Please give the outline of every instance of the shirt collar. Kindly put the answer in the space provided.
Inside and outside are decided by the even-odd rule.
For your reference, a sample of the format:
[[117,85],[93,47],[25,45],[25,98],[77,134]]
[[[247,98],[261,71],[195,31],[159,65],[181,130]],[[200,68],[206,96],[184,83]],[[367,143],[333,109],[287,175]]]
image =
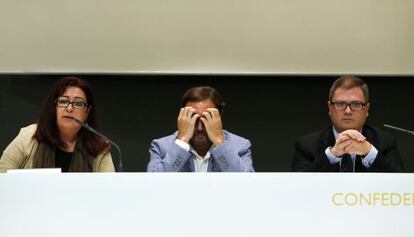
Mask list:
[[335,127],[332,127],[335,139],[335,140],[338,139],[339,134],[337,130],[336,131]]
[[205,156],[203,157],[197,153],[195,149],[190,145],[190,152],[194,154],[196,156],[193,158],[202,160],[205,159],[210,159],[211,157],[211,153],[212,147],[210,147],[210,148],[207,152]]

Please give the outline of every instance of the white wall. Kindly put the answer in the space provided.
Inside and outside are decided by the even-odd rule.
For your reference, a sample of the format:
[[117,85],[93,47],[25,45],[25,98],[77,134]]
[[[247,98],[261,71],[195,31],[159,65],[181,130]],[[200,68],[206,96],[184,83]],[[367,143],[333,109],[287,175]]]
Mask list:
[[337,74],[347,73],[366,74],[414,75],[414,1],[404,0],[219,0],[75,0],[68,1],[47,0],[0,0],[0,72],[47,72],[156,73],[212,73]]

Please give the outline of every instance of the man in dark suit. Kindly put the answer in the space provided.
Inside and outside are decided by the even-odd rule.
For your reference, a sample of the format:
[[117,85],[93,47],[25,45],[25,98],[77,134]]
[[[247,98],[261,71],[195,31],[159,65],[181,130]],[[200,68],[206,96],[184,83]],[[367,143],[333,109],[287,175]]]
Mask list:
[[295,155],[293,163],[293,171],[304,172],[403,172],[404,170],[402,161],[394,138],[382,131],[376,128],[365,124],[370,105],[369,100],[369,93],[367,84],[361,79],[353,76],[342,76],[334,82],[330,90],[329,95],[328,107],[332,125],[322,130],[305,136],[298,139],[295,144]]

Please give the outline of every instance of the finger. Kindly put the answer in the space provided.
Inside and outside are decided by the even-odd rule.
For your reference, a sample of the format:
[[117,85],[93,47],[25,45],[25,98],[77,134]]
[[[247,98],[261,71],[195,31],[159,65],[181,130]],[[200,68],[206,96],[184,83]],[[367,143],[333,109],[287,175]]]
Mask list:
[[364,142],[359,142],[354,140],[350,145],[350,146],[347,147],[348,152],[353,153],[360,154],[363,149]]
[[351,134],[355,140],[362,141],[366,139],[360,132],[356,130],[352,130],[351,133]]
[[182,114],[181,112],[182,118],[186,118],[187,116],[188,111],[189,107],[186,107],[182,108]]
[[352,139],[354,139],[354,135],[352,134],[352,130],[347,130],[343,132],[339,135],[341,136],[345,136],[348,137]]
[[339,133],[338,136],[338,138],[348,138],[346,137],[350,138],[349,137],[346,133]]
[[355,153],[356,148],[355,148],[354,144],[351,144],[349,145],[345,147],[344,146],[344,151],[347,153]]
[[178,119],[182,118],[184,114],[185,108],[181,108],[179,112]]
[[203,123],[207,130],[208,126],[209,128],[209,123],[207,119],[204,117],[200,117],[200,119]]
[[366,138],[360,134],[354,133],[348,133],[345,135],[349,137],[349,138],[360,142],[365,140]]
[[352,139],[351,138],[347,136],[343,136],[343,137],[337,139],[336,144],[335,142],[335,146],[340,147],[342,147],[349,144],[349,143],[354,140]]
[[354,142],[353,144],[352,142],[352,147],[348,148],[350,149],[350,152],[355,153],[359,153],[357,154],[361,153],[362,149],[363,151],[363,144],[365,143],[361,142]]
[[344,148],[350,145],[351,143],[352,145],[353,140],[351,139],[348,140],[343,142],[337,145],[337,148],[340,150],[344,150]]
[[193,124],[195,124],[197,120],[200,116],[199,114],[195,113],[191,118],[191,124],[195,125]]
[[196,113],[196,110],[194,108],[190,107],[191,108],[188,108],[186,115],[189,119],[190,118]]
[[343,147],[344,154],[345,153],[347,154],[352,153],[353,147],[353,145],[351,144],[348,145]]
[[353,139],[361,141],[366,139],[359,131],[353,129],[347,130],[340,134],[346,135]]
[[219,112],[218,109],[214,108],[208,108],[207,111],[208,111],[214,116],[219,116]]
[[218,109],[214,108],[210,108],[208,109],[209,111],[212,115],[213,119],[220,121],[221,121],[221,117],[219,112]]
[[351,139],[350,137],[345,135],[341,135],[341,137],[340,135],[336,141],[336,144],[338,144],[348,140],[352,140]]
[[208,120],[211,120],[213,118],[212,115],[209,111],[206,111],[202,113],[204,117]]

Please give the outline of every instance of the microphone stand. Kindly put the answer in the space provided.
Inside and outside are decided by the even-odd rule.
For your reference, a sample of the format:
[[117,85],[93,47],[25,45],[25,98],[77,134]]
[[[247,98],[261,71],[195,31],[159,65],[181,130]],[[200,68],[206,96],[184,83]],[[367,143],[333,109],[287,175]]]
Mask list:
[[414,131],[409,130],[402,128],[401,128],[394,126],[386,124],[383,124],[384,127],[394,130],[399,131],[404,133],[409,134],[414,136]]
[[124,171],[123,170],[122,153],[120,147],[115,143],[111,140],[102,134],[98,132],[93,128],[88,125],[87,123],[83,123],[83,122],[75,118],[72,119],[81,126],[85,128],[91,132],[103,138],[104,139],[113,146],[115,147],[118,153],[119,157],[118,171],[120,172]]

